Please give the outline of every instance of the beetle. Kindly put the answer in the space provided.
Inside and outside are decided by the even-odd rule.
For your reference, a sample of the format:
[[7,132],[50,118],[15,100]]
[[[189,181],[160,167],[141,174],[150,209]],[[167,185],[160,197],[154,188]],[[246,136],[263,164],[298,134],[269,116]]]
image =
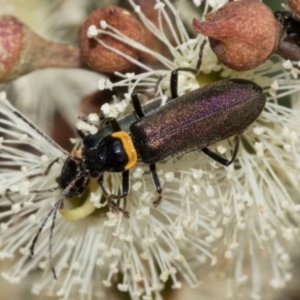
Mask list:
[[274,14],[275,18],[279,21],[282,27],[288,36],[294,40],[299,47],[300,45],[300,23],[299,19],[293,16],[291,12],[287,11],[276,11]]
[[[42,131],[33,123],[22,114],[16,110],[12,112],[16,115],[43,137],[52,145],[63,153],[67,158],[64,163],[60,175],[55,179],[59,186],[40,190],[30,190],[30,193],[38,193],[53,192],[59,189],[63,190],[60,197],[49,211],[38,230],[32,241],[30,249],[32,257],[34,254],[34,248],[38,238],[44,227],[49,217],[53,214],[52,224],[50,230],[49,245],[50,265],[54,278],[57,279],[56,273],[52,261],[52,243],[51,243],[57,211],[62,209],[64,199],[68,197],[81,196],[87,187],[89,182],[89,176],[82,176],[81,157],[81,151],[73,151],[71,154],[62,148],[49,136]],[[96,146],[103,138],[112,134],[112,129],[108,126],[100,128],[96,134],[85,135],[79,130],[77,130],[79,136],[83,137],[83,144],[85,149],[90,149]],[[118,122],[123,131],[128,131],[131,124],[138,120],[136,113],[132,112],[119,120]],[[26,179],[30,180],[37,177],[47,176],[53,165],[59,161],[58,157],[49,164],[44,172],[27,176]],[[150,102],[143,106],[143,110],[148,113],[161,106],[162,102],[159,98],[159,100],[150,101]],[[15,203],[15,201],[11,198],[9,189],[6,189],[5,196],[10,202]],[[102,186],[104,193],[107,195],[103,186]]]
[[[160,107],[158,102],[154,102],[153,106],[146,113],[140,103],[139,96],[140,92],[135,92],[131,95],[134,113],[119,122],[114,118],[107,118],[101,121],[108,124],[93,135],[85,135],[82,131],[76,130],[82,139],[83,146],[81,150],[69,154],[37,128],[34,128],[43,135],[56,147],[68,156],[65,162],[60,175],[57,179],[58,187],[62,189],[62,193],[41,224],[31,244],[31,254],[34,255],[35,244],[49,217],[53,214],[49,240],[50,263],[54,278],[57,278],[52,262],[51,244],[57,211],[62,209],[65,198],[74,195],[80,195],[86,188],[90,179],[96,178],[106,198],[109,209],[115,213],[123,213],[125,217],[129,217],[129,212],[119,207],[115,201],[126,197],[129,192],[129,171],[139,160],[149,165],[155,188],[158,193],[158,198],[154,203],[155,207],[160,203],[162,190],[156,170],[156,163],[193,151],[199,150],[212,159],[225,166],[231,165],[237,154],[239,146],[239,135],[259,116],[265,105],[266,99],[261,87],[255,83],[244,79],[230,79],[218,81],[178,97],[177,85],[179,72],[189,72],[198,73],[199,65],[196,69],[188,68],[179,68],[171,72],[170,84],[171,98],[165,105]],[[108,194],[103,185],[103,178],[104,172],[122,172],[122,195]],[[235,140],[235,145],[231,159],[229,160],[210,150],[206,147],[233,136]],[[45,175],[56,161],[53,161],[48,167],[44,174],[38,174],[33,176]],[[35,126],[18,113],[31,127]]]
[[[83,139],[82,160],[78,168],[78,173],[85,177],[98,178],[98,182],[107,198],[108,205],[111,211],[123,213],[125,217],[129,217],[128,212],[120,208],[114,201],[123,198],[129,194],[129,169],[133,167],[139,159],[149,166],[155,187],[159,195],[158,200],[154,201],[155,206],[160,203],[162,189],[156,171],[156,163],[171,158],[199,149],[212,159],[226,166],[230,165],[235,159],[239,145],[239,134],[245,130],[260,114],[266,103],[266,98],[263,94],[260,86],[248,80],[239,79],[221,80],[178,97],[177,90],[178,71],[192,71],[187,68],[179,68],[172,72],[171,81],[172,101],[163,106],[158,108],[146,115],[141,107],[137,92],[132,94],[132,103],[138,120],[133,122],[129,127],[128,133],[121,128],[116,119],[110,117],[106,120],[112,129],[112,133],[100,139],[92,139],[90,135],[85,136],[82,132],[78,132]],[[105,171],[112,172],[121,172],[123,193],[119,195],[108,195],[103,186],[103,175]],[[235,147],[231,160],[226,159],[208,149],[207,147],[235,135]]]

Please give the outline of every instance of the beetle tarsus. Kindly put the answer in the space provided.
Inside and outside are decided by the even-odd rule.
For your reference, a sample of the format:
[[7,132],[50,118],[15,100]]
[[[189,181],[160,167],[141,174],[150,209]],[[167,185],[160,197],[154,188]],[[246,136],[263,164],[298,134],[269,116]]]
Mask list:
[[[115,195],[109,195],[107,199],[107,201],[109,208],[111,212],[117,214],[121,212],[124,216],[125,218],[129,218],[130,216],[128,211],[124,210],[117,205],[114,201],[114,200],[112,199],[116,197],[112,197]],[[122,194],[121,196],[123,196]],[[119,199],[119,196],[118,197]]]
[[154,207],[156,207],[160,204],[162,199],[162,196],[163,195],[159,194],[158,199],[153,202]]

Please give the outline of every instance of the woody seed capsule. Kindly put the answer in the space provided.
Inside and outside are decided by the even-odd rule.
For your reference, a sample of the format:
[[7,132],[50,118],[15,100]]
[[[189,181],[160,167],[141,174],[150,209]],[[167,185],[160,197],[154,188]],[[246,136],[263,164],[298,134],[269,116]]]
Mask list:
[[[143,27],[135,17],[128,11],[119,7],[113,6],[108,6],[106,7],[101,7],[90,14],[80,29],[78,37],[78,42],[81,52],[81,57],[90,68],[99,72],[110,73],[117,71],[129,70],[133,66],[130,61],[116,53],[106,48],[95,39],[88,37],[87,33],[89,28],[93,25],[99,28],[101,22],[105,21],[109,25],[117,29],[122,33],[132,39],[143,44],[143,38],[144,32]],[[139,51],[120,41],[106,34],[100,33],[95,36],[107,45],[135,59],[138,59],[140,55]]]
[[266,60],[276,50],[280,35],[280,27],[275,18],[272,11],[264,4],[258,0],[244,0],[236,2],[230,2],[226,4],[218,10],[205,15],[206,21],[202,22],[194,18],[193,25],[197,32],[201,33],[209,37],[211,47],[216,54],[220,61],[230,68],[239,71],[249,70],[254,68]]
[[300,0],[287,0],[287,2],[293,12],[299,17],[300,17]]
[[17,78],[22,75],[26,74],[35,70],[45,68],[78,68],[82,66],[79,54],[79,49],[71,45],[62,44],[46,40],[36,34],[29,28],[15,17],[8,15],[2,15],[0,18],[0,82],[6,82]]

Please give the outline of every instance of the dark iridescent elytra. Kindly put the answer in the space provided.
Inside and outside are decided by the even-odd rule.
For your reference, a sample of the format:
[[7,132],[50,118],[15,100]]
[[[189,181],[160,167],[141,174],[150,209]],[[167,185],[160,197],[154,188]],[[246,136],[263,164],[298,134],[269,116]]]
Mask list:
[[220,141],[243,132],[249,125],[255,121],[265,106],[266,98],[262,92],[262,88],[253,82],[241,79],[233,79],[229,80],[224,80],[213,83],[195,90],[170,101],[166,105],[155,110],[141,119],[133,123],[130,127],[130,133],[135,147],[141,160],[147,164],[151,164],[187,153],[198,149],[202,149]]

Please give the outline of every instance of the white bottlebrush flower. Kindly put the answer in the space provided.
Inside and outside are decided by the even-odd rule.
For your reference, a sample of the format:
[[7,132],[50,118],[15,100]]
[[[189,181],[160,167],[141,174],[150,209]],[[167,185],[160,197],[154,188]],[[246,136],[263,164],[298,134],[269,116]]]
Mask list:
[[[288,270],[290,266],[289,256],[285,245],[287,240],[297,233],[296,219],[298,214],[299,205],[297,198],[293,197],[293,191],[298,185],[298,159],[299,161],[297,138],[299,134],[297,123],[297,116],[296,112],[284,106],[278,105],[278,99],[288,95],[294,95],[299,90],[299,80],[292,78],[297,78],[298,72],[296,65],[293,69],[291,62],[276,62],[269,60],[254,70],[245,72],[237,72],[224,68],[220,74],[225,78],[243,78],[257,82],[263,89],[268,96],[268,102],[265,110],[255,124],[243,134],[244,148],[240,150],[234,169],[230,167],[227,172],[220,168],[218,172],[212,168],[211,183],[212,190],[206,194],[214,196],[214,213],[212,222],[224,230],[224,239],[220,239],[221,247],[215,248],[217,253],[228,261],[228,279],[227,290],[229,297],[233,294],[236,286],[250,281],[252,285],[252,298],[258,298],[261,291],[263,282],[260,278],[260,267],[264,251],[259,250],[264,247],[271,252],[268,268],[273,277],[270,281],[270,285],[276,288],[283,287],[290,276]],[[166,69],[154,70],[148,66],[129,58],[133,62],[145,70],[140,74],[118,74],[122,79],[113,86],[128,85],[128,95],[137,87],[147,87],[150,91],[155,89],[158,79],[162,78],[159,91],[162,98],[170,95],[169,87],[170,71],[180,67],[195,67],[198,59],[199,48],[203,37],[199,36],[195,39],[190,39],[185,31],[180,31],[182,25],[177,17],[175,22],[180,34],[174,38],[175,46],[171,45],[167,37],[154,27],[145,17],[140,8],[130,1],[135,10],[149,30],[161,40],[169,50],[174,58],[169,60],[122,35],[121,33],[111,27],[109,32],[99,26],[98,32],[109,34],[133,46],[154,56]],[[179,94],[186,93],[200,86],[197,80],[191,73],[181,72],[179,80]],[[210,49],[206,47],[204,53],[202,68],[203,73],[218,71],[220,67]],[[155,7],[162,16],[166,16],[164,7],[173,8],[169,1],[158,1]],[[112,104],[109,109],[102,110],[109,115],[116,116],[117,108]],[[228,145],[216,148],[221,153],[228,149]],[[202,204],[210,200],[201,195]],[[251,265],[250,271],[244,270],[246,263]],[[285,216],[281,221],[276,221],[279,215]],[[207,2],[217,8],[219,3]],[[101,89],[109,86],[99,85]],[[289,72],[283,72],[284,67]],[[223,187],[224,182],[229,186]],[[215,268],[220,271],[218,264]],[[102,41],[97,41],[105,46]]]
[[[0,131],[2,138],[0,156],[0,186],[2,195],[8,187],[13,204],[8,198],[1,201],[0,225],[1,259],[17,258],[16,263],[9,269],[2,272],[2,276],[15,284],[36,268],[42,268],[43,274],[33,287],[33,292],[38,293],[43,290],[65,299],[79,292],[83,298],[104,297],[104,287],[108,287],[117,282],[117,288],[123,292],[129,292],[132,298],[160,299],[160,292],[167,279],[171,279],[173,288],[181,288],[179,276],[192,286],[199,284],[198,274],[204,282],[226,273],[227,296],[232,296],[240,285],[246,290],[246,282],[251,286],[250,294],[253,299],[259,299],[265,278],[261,278],[261,268],[269,269],[269,284],[275,288],[283,287],[290,276],[289,269],[291,265],[288,245],[295,240],[299,230],[299,202],[297,192],[299,181],[299,135],[298,116],[295,110],[278,104],[279,97],[297,94],[300,80],[294,78],[295,72],[285,71],[282,63],[269,60],[254,70],[237,73],[220,66],[207,45],[204,52],[201,70],[206,74],[221,70],[221,75],[226,78],[239,77],[254,81],[261,86],[268,97],[266,108],[256,122],[243,133],[241,146],[236,161],[228,168],[222,167],[196,152],[157,164],[164,192],[162,203],[155,209],[151,203],[157,198],[147,166],[140,164],[131,171],[131,188],[129,196],[119,204],[130,212],[130,219],[109,213],[98,184],[90,184],[88,193],[81,200],[71,199],[66,200],[65,210],[58,214],[53,239],[53,260],[59,280],[53,280],[48,257],[48,241],[51,217],[37,242],[34,257],[28,260],[30,244],[42,220],[59,196],[59,192],[34,194],[29,191],[50,188],[56,186],[55,180],[59,175],[66,156],[20,119],[2,93],[0,111]],[[144,15],[142,11],[130,0],[136,12],[148,29],[165,44],[174,58],[169,59],[123,36],[111,26],[97,28],[101,33],[108,34],[154,56],[164,67],[156,70],[138,61],[128,58],[145,70],[139,74],[129,73],[125,74],[117,73],[121,78],[118,82],[100,81],[98,87],[110,89],[117,86],[124,86],[128,88],[123,100],[102,107],[102,112],[110,117],[123,114],[127,107],[133,90],[146,87],[151,93],[156,87],[159,78],[159,96],[166,100],[170,95],[169,87],[170,71],[180,67],[196,67],[203,37],[190,38],[176,10],[168,0],[158,1],[155,7],[159,12],[159,20],[165,17],[176,45],[172,46],[160,25],[157,29]],[[201,81],[211,75],[201,75],[199,79],[189,72],[181,72],[179,78],[179,93],[184,94],[198,87]],[[110,193],[121,194],[121,179],[119,174],[105,174],[105,185]],[[227,157],[231,156],[233,146],[231,141],[225,141],[210,148]],[[43,172],[49,163],[59,157],[59,162],[53,165],[48,175],[28,180],[27,176]],[[167,6],[176,19],[171,25],[165,10]],[[81,129],[94,130],[80,123]],[[207,0],[204,13],[208,7]]]
[[[64,299],[69,299],[74,283],[82,295],[89,297],[100,293],[104,286],[112,286],[114,274],[120,273],[125,277],[118,285],[119,291],[127,291],[134,297],[141,295],[151,297],[152,293],[159,293],[165,281],[171,278],[174,288],[178,288],[182,285],[177,277],[176,272],[183,273],[186,280],[192,285],[197,285],[198,281],[189,262],[191,253],[185,251],[189,248],[194,249],[202,260],[216,261],[209,248],[209,244],[204,237],[219,238],[221,230],[211,225],[206,215],[206,209],[201,207],[200,199],[196,197],[201,189],[208,189],[206,182],[198,184],[199,170],[191,169],[179,179],[173,176],[178,172],[177,168],[181,169],[189,164],[192,166],[197,159],[200,165],[202,160],[196,155],[193,163],[182,159],[172,171],[165,174],[161,179],[169,183],[164,192],[164,198],[160,211],[153,207],[152,203],[156,196],[149,175],[143,175],[146,171],[146,166],[141,165],[133,172],[131,181],[132,191],[125,204],[122,200],[120,206],[125,206],[132,217],[128,220],[111,213],[105,214],[106,208],[95,212],[96,208],[106,207],[105,203],[100,202],[102,193],[98,185],[90,187],[90,194],[86,197],[84,206],[89,216],[93,211],[94,215],[75,221],[79,215],[75,210],[66,208],[58,218],[55,228],[53,252],[53,259],[59,280],[49,285],[53,276],[49,268],[48,253],[48,240],[51,217],[36,246],[34,257],[28,260],[30,245],[41,222],[58,197],[59,193],[43,193],[33,194],[29,191],[57,187],[55,180],[59,175],[66,156],[52,145],[20,118],[2,93],[1,98],[1,109],[0,132],[4,137],[1,141],[1,165],[0,184],[2,196],[6,194],[6,189],[10,188],[9,197],[1,201],[2,212],[0,214],[1,226],[1,259],[11,259],[17,255],[22,254],[17,263],[8,271],[2,271],[1,275],[11,283],[16,283],[23,279],[28,273],[38,267],[44,270],[43,278],[33,286],[33,293],[39,293],[43,288],[50,294],[55,294]],[[107,186],[109,193],[120,193],[121,181],[118,175],[108,174],[104,182],[114,182],[112,187]],[[52,160],[60,158],[59,162],[53,165],[48,175],[29,179],[27,177],[44,171]],[[182,201],[183,194],[191,198],[191,203]],[[66,202],[66,207],[71,206],[74,199]],[[97,286],[92,284],[93,278],[98,280]],[[203,178],[209,176],[204,170]],[[194,203],[193,198],[198,202]]]

